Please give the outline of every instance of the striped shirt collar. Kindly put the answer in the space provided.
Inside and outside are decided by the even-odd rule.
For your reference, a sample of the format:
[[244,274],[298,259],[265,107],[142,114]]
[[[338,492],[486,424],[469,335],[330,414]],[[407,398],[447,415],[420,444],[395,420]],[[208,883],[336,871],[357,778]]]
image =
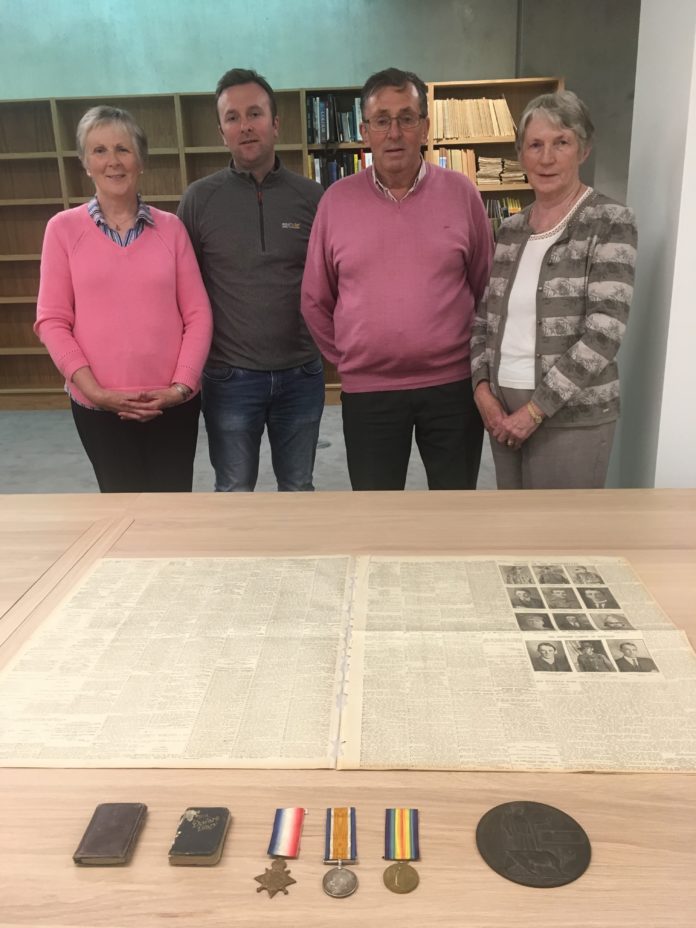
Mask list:
[[117,231],[110,228],[105,219],[96,196],[91,199],[87,205],[89,215],[98,226],[115,241],[118,240],[123,244],[127,244],[131,240],[138,237],[145,224],[154,227],[155,223],[149,206],[144,202],[138,193],[138,208],[132,229],[127,232],[123,239]]
[[[394,202],[399,202],[391,192],[389,188],[384,185],[380,180],[377,175],[374,164],[372,166],[372,175],[375,186],[381,191],[384,196]],[[426,164],[422,156],[419,170],[413,183],[405,195],[401,200],[405,199],[413,193],[417,186],[426,174]]]

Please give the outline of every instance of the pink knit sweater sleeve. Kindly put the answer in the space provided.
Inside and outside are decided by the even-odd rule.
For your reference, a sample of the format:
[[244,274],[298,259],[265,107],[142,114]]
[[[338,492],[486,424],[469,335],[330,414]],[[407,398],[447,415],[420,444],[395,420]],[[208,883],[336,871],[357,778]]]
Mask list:
[[491,226],[483,200],[477,191],[473,188],[471,200],[472,248],[467,271],[467,278],[474,297],[474,307],[476,307],[483,296],[489,280],[494,249]]
[[325,194],[320,202],[312,228],[303,278],[301,297],[301,311],[310,332],[323,356],[333,364],[337,364],[339,357],[335,344],[334,313],[338,297],[338,280],[331,254],[332,250],[330,236],[329,204],[333,199]]
[[40,283],[37,305],[37,320],[33,329],[47,349],[55,365],[68,382],[77,370],[88,365],[88,361],[73,334],[74,320],[74,295],[68,255],[80,236],[73,233],[73,224],[67,214],[62,213],[52,218],[47,225],[42,249]]

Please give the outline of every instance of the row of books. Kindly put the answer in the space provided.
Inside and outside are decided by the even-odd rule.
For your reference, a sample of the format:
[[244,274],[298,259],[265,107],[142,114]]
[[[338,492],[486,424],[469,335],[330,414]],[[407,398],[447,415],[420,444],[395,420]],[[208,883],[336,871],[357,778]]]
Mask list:
[[465,174],[480,187],[495,187],[504,184],[522,184],[526,182],[526,177],[518,160],[496,157],[478,156],[478,162],[475,150],[466,148],[454,148],[440,147],[438,162],[440,166],[461,172]]
[[521,211],[522,205],[519,199],[507,196],[505,197],[495,197],[484,201],[486,204],[487,214],[491,223],[494,235],[497,231],[502,221],[513,214]]
[[307,136],[308,144],[322,144],[328,142],[358,142],[362,141],[359,129],[361,120],[360,97],[355,97],[350,101],[335,94],[307,94],[306,100],[307,114]]
[[340,151],[329,154],[321,154],[313,153],[308,155],[308,162],[309,174],[325,188],[341,178],[357,173],[372,164],[372,152],[363,150],[359,152]]
[[476,156],[473,149],[459,148],[443,148],[439,148],[439,157],[438,162],[440,166],[466,174],[472,181],[476,182]]
[[449,99],[434,100],[434,140],[478,138],[483,137],[510,137],[515,135],[516,129],[506,99],[502,98]]

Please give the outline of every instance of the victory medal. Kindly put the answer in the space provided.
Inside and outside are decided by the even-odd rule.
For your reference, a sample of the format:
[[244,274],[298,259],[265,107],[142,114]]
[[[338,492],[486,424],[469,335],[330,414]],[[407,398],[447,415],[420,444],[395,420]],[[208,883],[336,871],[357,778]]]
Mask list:
[[419,877],[417,871],[406,861],[419,859],[419,818],[417,809],[401,808],[385,809],[385,859],[397,861],[384,871],[383,878],[385,885],[390,891],[400,894],[410,893],[419,885]]

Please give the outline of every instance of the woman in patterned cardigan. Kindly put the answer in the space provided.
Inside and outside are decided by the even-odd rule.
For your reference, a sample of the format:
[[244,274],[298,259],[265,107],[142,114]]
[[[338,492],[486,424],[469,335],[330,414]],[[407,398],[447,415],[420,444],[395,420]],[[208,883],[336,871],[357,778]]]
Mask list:
[[633,211],[581,183],[578,170],[590,152],[593,127],[586,107],[571,91],[539,96],[526,107],[519,124],[517,142],[520,160],[535,194],[533,205],[504,221],[499,231],[490,281],[476,314],[471,343],[475,399],[491,441],[499,489],[604,487],[619,404],[619,387],[616,357],[626,326],[632,294],[637,235]]

